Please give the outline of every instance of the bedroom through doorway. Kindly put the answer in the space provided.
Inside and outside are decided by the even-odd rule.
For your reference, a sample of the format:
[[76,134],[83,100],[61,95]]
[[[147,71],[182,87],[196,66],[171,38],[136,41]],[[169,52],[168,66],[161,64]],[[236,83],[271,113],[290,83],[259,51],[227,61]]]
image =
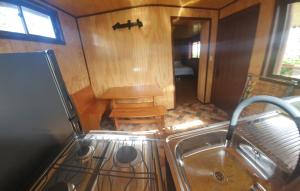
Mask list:
[[172,27],[172,52],[173,56],[172,59],[174,76],[175,94],[175,103],[177,106],[182,104],[195,102],[197,99],[197,94],[198,76],[201,47],[201,20],[198,19],[178,17],[171,19]]

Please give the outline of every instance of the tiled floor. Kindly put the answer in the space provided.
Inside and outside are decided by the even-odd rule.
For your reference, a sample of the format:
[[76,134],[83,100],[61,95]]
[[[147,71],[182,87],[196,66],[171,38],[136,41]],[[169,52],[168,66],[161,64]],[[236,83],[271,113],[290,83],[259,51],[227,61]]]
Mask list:
[[166,119],[166,126],[167,130],[173,131],[175,132],[191,128],[199,127],[203,127],[208,125],[214,123],[227,120],[228,118],[227,114],[213,105],[211,104],[204,105],[199,102],[200,101],[196,101],[192,103],[187,103],[177,106],[174,110],[170,110],[167,112]]
[[[194,128],[207,126],[207,125],[218,122],[227,120],[228,118],[227,114],[213,105],[212,104],[202,105],[199,101],[195,101],[192,103],[186,103],[178,106],[174,109],[167,112],[165,119],[165,129],[164,129],[167,134],[170,134]],[[156,124],[150,125],[127,125],[121,124],[119,131],[147,131],[151,132],[151,131],[155,132],[158,128]],[[115,130],[115,128],[112,120],[105,116],[101,123],[101,129],[110,130]]]

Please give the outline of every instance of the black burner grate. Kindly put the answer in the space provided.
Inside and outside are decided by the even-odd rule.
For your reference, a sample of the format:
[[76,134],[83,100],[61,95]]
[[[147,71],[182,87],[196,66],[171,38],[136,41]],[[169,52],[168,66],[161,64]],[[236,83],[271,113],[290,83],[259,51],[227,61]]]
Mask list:
[[136,159],[137,155],[137,151],[134,147],[130,146],[123,146],[119,148],[116,154],[116,160],[117,158],[118,162],[123,163],[130,163]]
[[[155,163],[157,162],[153,154],[153,146],[155,143],[150,140],[133,139],[131,136],[131,140],[115,139],[92,139],[86,143],[86,142],[77,141],[71,149],[62,154],[63,162],[57,162],[52,168],[56,173],[52,176],[46,175],[41,187],[45,190],[59,185],[61,181],[74,184],[74,190],[80,191],[85,190],[106,191],[127,190],[141,190],[145,191],[152,190],[158,190]],[[88,155],[87,159],[83,160],[78,156],[84,156]],[[92,146],[93,150],[89,150]]]

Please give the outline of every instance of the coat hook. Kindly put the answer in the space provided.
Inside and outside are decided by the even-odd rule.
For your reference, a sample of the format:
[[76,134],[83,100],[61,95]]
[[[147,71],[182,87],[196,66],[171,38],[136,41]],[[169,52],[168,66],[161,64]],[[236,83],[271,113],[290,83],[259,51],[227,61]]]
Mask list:
[[138,26],[136,27],[140,28],[144,25],[143,24],[138,18],[136,21],[137,22],[131,22],[131,20],[128,20],[127,23],[120,24],[118,21],[115,25],[112,26],[113,30],[125,28],[128,28],[129,31],[132,27]]

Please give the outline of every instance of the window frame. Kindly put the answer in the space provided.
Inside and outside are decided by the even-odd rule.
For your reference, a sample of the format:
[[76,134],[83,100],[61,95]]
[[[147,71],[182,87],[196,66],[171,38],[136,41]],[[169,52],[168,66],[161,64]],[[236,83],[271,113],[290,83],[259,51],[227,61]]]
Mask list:
[[[0,39],[11,39],[20,40],[33,41],[49,43],[58,44],[65,44],[64,36],[63,33],[59,19],[57,12],[45,6],[35,2],[20,0],[0,0],[0,1],[18,6],[20,12],[20,16],[25,32],[25,34],[21,33],[6,31],[4,31],[0,30]],[[51,20],[53,28],[55,34],[55,38],[53,38],[42,36],[31,34],[28,31],[26,23],[21,6],[28,8],[41,13],[49,16]]]
[[[194,59],[199,59],[200,58],[201,46],[201,41],[199,40],[195,41],[192,41],[191,46],[191,58]],[[197,56],[198,57],[193,57],[193,45],[196,44],[197,46],[197,51],[198,49]],[[198,48],[198,44],[199,46],[199,51]]]
[[276,3],[273,17],[273,21],[269,39],[268,42],[268,46],[264,61],[264,66],[262,72],[262,79],[264,79],[278,82],[288,84],[298,84],[300,83],[300,79],[279,75],[274,74],[274,70],[276,66],[277,60],[277,56],[280,52],[279,50],[283,43],[283,38],[286,38],[287,34],[285,33],[284,32],[287,19],[288,15],[288,5],[293,3],[300,2],[300,0],[277,0]]

